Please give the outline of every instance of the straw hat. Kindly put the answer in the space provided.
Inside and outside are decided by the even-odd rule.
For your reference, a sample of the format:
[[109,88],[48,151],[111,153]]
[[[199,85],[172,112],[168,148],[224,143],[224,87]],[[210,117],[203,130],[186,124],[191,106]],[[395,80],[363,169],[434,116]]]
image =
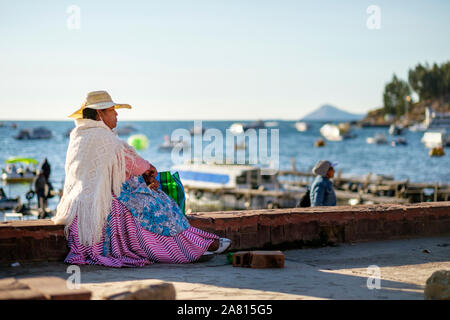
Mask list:
[[68,117],[80,120],[83,116],[83,111],[85,108],[89,108],[93,109],[98,110],[106,109],[114,106],[115,109],[124,108],[131,109],[131,106],[128,104],[118,104],[113,102],[109,94],[105,91],[94,91],[88,93],[85,100],[80,109],[79,109]]
[[327,173],[330,167],[335,167],[339,164],[336,162],[332,163],[329,161],[325,160],[322,160],[318,161],[312,170],[313,174],[317,175],[326,176]]

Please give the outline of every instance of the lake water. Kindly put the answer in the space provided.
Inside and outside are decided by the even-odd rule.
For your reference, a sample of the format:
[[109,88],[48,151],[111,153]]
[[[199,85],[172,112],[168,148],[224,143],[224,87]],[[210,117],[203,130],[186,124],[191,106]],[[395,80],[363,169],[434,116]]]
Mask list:
[[[388,128],[351,128],[357,138],[336,142],[326,141],[326,146],[322,148],[315,148],[314,143],[320,136],[319,130],[323,123],[311,123],[311,129],[306,132],[298,132],[295,128],[295,121],[279,121],[279,144],[279,165],[281,169],[291,169],[291,157],[295,158],[296,168],[301,171],[310,171],[316,162],[321,159],[340,162],[336,170],[342,170],[343,174],[364,176],[370,172],[378,174],[390,175],[399,180],[408,179],[413,182],[435,182],[450,184],[450,148],[445,149],[446,155],[442,157],[429,157],[428,152],[420,140],[424,132],[413,132],[405,131],[403,136],[409,144],[405,146],[392,147],[390,143],[395,137],[388,136]],[[4,161],[11,156],[32,157],[41,162],[46,156],[51,165],[51,180],[56,190],[63,187],[64,176],[64,163],[69,140],[64,134],[75,125],[70,121],[15,121],[17,129],[11,128],[11,121],[3,121],[4,126],[0,128],[0,168],[5,167]],[[138,133],[147,135],[150,142],[149,147],[139,152],[141,156],[150,161],[160,171],[168,170],[173,165],[170,152],[158,150],[159,145],[163,143],[165,135],[170,135],[173,130],[180,128],[191,129],[195,124],[191,121],[171,121],[119,122],[119,128],[129,124],[138,130],[132,134]],[[31,129],[40,126],[44,126],[53,132],[54,137],[49,140],[17,140],[13,138],[22,129]],[[20,196],[25,203],[25,194],[30,188],[29,184],[2,185],[8,196]],[[224,133],[234,121],[203,121],[203,128],[215,128]],[[366,138],[373,136],[378,132],[382,132],[388,137],[388,144],[380,145],[366,144]],[[49,200],[49,207],[55,209],[59,198],[55,197]],[[210,142],[203,142],[204,147]],[[128,136],[123,136],[122,139],[126,140]]]

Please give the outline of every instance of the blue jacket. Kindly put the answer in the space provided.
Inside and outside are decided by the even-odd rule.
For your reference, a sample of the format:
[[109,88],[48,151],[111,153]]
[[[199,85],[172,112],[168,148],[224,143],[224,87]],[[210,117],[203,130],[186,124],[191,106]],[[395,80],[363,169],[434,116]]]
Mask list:
[[335,206],[337,203],[336,196],[331,182],[327,177],[317,176],[311,185],[310,194],[311,207],[318,206]]

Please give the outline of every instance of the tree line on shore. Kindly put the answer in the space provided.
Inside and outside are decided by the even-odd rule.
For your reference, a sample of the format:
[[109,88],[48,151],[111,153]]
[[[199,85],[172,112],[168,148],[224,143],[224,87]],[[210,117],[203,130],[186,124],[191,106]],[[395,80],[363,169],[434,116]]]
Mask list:
[[394,74],[392,80],[385,85],[383,96],[383,114],[391,114],[397,117],[403,116],[412,102],[411,96],[413,92],[416,93],[419,99],[418,103],[427,102],[438,102],[442,108],[450,103],[450,61],[439,65],[435,63],[431,66],[427,63],[423,65],[420,63],[408,71],[408,82],[399,78]]

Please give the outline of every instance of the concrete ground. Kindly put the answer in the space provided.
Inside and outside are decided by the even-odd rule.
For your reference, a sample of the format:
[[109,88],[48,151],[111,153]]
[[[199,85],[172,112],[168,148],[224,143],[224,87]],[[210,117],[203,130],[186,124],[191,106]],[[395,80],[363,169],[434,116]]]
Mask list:
[[[211,261],[181,265],[165,264],[155,264],[140,268],[124,268],[120,269],[95,266],[81,266],[81,287],[93,291],[92,299],[102,299],[106,296],[125,291],[128,286],[139,284],[151,284],[163,281],[172,283],[175,287],[177,299],[214,299],[218,300],[251,299],[261,300],[280,299],[290,300],[299,299],[424,299],[423,292],[427,278],[435,271],[445,269],[450,270],[450,237],[440,237],[351,244],[341,244],[335,247],[288,250],[284,251],[285,257],[285,267],[281,269],[255,269],[234,267],[228,263],[224,254],[215,256]],[[9,277],[23,278],[33,276],[57,276],[67,279],[71,274],[67,273],[67,264],[57,262],[24,264],[16,267],[0,267],[0,278]],[[380,278],[379,289],[369,289],[367,285],[376,286],[376,269],[366,269],[373,265],[378,265]]]

